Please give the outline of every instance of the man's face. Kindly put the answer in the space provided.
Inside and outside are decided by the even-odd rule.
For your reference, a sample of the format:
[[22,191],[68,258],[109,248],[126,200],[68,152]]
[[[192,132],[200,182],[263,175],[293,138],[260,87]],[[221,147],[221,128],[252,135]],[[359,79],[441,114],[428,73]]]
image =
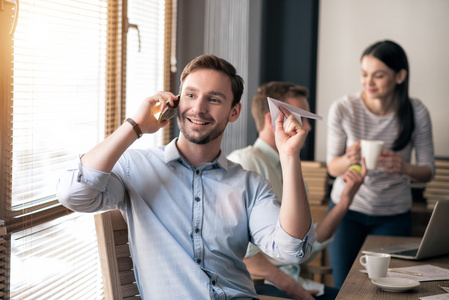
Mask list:
[[209,69],[199,69],[189,74],[184,81],[180,102],[178,108],[177,121],[179,129],[185,138],[189,141],[196,144],[205,144],[218,139],[221,144],[221,138],[228,122],[237,120],[240,110],[241,105],[237,104],[235,107],[231,107],[233,100],[233,96],[230,79],[225,73]]

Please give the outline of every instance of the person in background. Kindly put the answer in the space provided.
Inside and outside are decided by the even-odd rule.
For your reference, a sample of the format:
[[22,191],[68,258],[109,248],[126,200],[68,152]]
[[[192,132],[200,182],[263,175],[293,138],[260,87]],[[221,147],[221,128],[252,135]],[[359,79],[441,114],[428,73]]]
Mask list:
[[[327,140],[327,164],[329,174],[336,177],[331,194],[330,213],[341,200],[344,184],[343,175],[350,165],[359,163],[361,158],[361,140],[383,140],[384,146],[376,170],[369,170],[364,183],[355,196],[349,210],[336,231],[334,240],[329,247],[329,251],[335,286],[341,287],[365,239],[368,234],[406,236],[411,235],[411,211],[412,199],[410,181],[426,182],[432,179],[435,170],[431,120],[428,110],[420,100],[409,98],[409,84],[410,72],[406,53],[396,42],[385,40],[370,45],[361,55],[361,84],[364,91],[342,97],[331,104],[328,115]],[[416,163],[411,163],[412,149],[416,155]]]
[[151,111],[158,102],[163,110],[168,104],[172,107],[179,98],[170,92],[160,92],[144,100],[132,119],[127,119],[115,132],[82,156],[74,167],[61,176],[57,188],[58,200],[67,207],[78,212],[93,212],[111,209],[120,209],[128,225],[130,247],[138,288],[143,299],[248,299],[257,298],[252,280],[243,261],[249,240],[274,257],[287,262],[300,262],[306,259],[316,238],[302,176],[299,154],[308,132],[286,109],[281,108],[282,113],[277,120],[276,144],[280,152],[283,175],[287,178],[281,207],[266,180],[258,174],[243,170],[240,165],[227,160],[220,148],[224,131],[228,123],[236,121],[241,111],[240,99],[243,92],[243,80],[229,62],[213,55],[203,55],[194,59],[186,66],[181,75],[180,96],[177,112],[177,119],[180,135],[167,145],[144,150],[128,149],[142,134],[150,134],[169,124],[168,120],[158,123]]
[[[252,103],[252,113],[258,132],[258,138],[252,146],[233,151],[227,158],[241,164],[244,169],[256,171],[269,180],[276,195],[281,199],[284,182],[281,170],[279,155],[275,141],[275,130],[272,125],[271,118],[267,97],[276,99],[304,110],[309,111],[309,107],[307,99],[308,93],[307,88],[288,82],[278,82],[274,81],[261,85],[254,96]],[[299,264],[287,264],[274,260],[266,255],[256,246],[250,243],[244,261],[252,275],[264,277],[269,284],[256,285],[256,289],[259,294],[282,296],[297,299],[335,299],[339,290],[311,280],[299,277],[300,269]],[[320,223],[316,224],[317,241],[312,247],[312,256],[325,248],[330,242],[333,234],[338,224],[349,207],[355,193],[363,182],[367,167],[363,164],[361,174],[354,170],[348,170],[344,176],[346,184],[342,197],[342,201]],[[302,118],[302,123],[307,132],[312,129],[307,118]]]

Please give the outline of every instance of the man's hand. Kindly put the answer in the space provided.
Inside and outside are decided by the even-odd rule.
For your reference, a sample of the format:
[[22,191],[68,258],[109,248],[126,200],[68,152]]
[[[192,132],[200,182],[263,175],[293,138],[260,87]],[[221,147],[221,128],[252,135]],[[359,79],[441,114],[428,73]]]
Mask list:
[[352,202],[355,195],[364,181],[365,177],[367,173],[367,170],[365,162],[365,158],[362,158],[360,174],[356,169],[350,168],[343,174],[343,180],[346,184],[344,189],[342,193],[340,201],[344,204],[347,209]]
[[320,291],[316,290],[307,290],[302,287],[302,286],[292,279],[292,281],[291,285],[287,286],[284,291],[291,297],[296,300],[313,300],[315,299],[313,295],[315,295]]
[[262,252],[260,252],[252,256],[245,258],[243,260],[247,267],[250,274],[263,277],[266,280],[277,286],[278,288],[282,290],[287,294],[294,299],[303,300],[314,300],[313,294],[314,295],[320,291],[314,290],[307,290],[303,288],[300,284],[291,277],[282,271],[265,258]]
[[171,106],[174,106],[174,100],[178,99],[173,93],[169,92],[159,92],[152,96],[145,99],[141,104],[137,112],[134,114],[133,119],[138,125],[142,132],[143,133],[153,133],[157,131],[161,128],[166,126],[171,122],[167,120],[162,121],[159,125],[156,119],[153,115],[152,111],[155,105],[159,102],[161,106],[161,110],[165,109],[168,101]]
[[[288,110],[281,106],[279,108],[282,113],[281,113],[276,121],[276,129],[275,134],[276,142],[276,146],[280,154],[280,155],[285,154],[289,156],[295,156],[299,157],[300,151],[304,145],[307,134],[306,130],[299,122]],[[284,124],[284,116],[287,118]]]

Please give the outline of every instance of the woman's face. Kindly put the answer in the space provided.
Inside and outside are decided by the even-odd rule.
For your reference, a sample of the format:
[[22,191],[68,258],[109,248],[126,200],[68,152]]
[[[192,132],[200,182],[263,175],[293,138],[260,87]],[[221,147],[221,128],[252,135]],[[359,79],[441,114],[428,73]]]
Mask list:
[[370,55],[362,57],[361,66],[361,83],[366,95],[370,99],[388,99],[392,97],[399,80],[400,83],[399,73],[397,73],[391,69],[380,60]]

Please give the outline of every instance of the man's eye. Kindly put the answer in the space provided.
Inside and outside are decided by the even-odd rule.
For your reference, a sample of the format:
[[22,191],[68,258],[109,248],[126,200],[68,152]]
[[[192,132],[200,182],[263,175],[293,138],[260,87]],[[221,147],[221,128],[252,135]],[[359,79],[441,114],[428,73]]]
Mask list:
[[219,103],[220,102],[219,99],[214,98],[210,98],[209,101],[215,103]]
[[191,98],[195,97],[194,96],[193,94],[186,94],[186,97]]

